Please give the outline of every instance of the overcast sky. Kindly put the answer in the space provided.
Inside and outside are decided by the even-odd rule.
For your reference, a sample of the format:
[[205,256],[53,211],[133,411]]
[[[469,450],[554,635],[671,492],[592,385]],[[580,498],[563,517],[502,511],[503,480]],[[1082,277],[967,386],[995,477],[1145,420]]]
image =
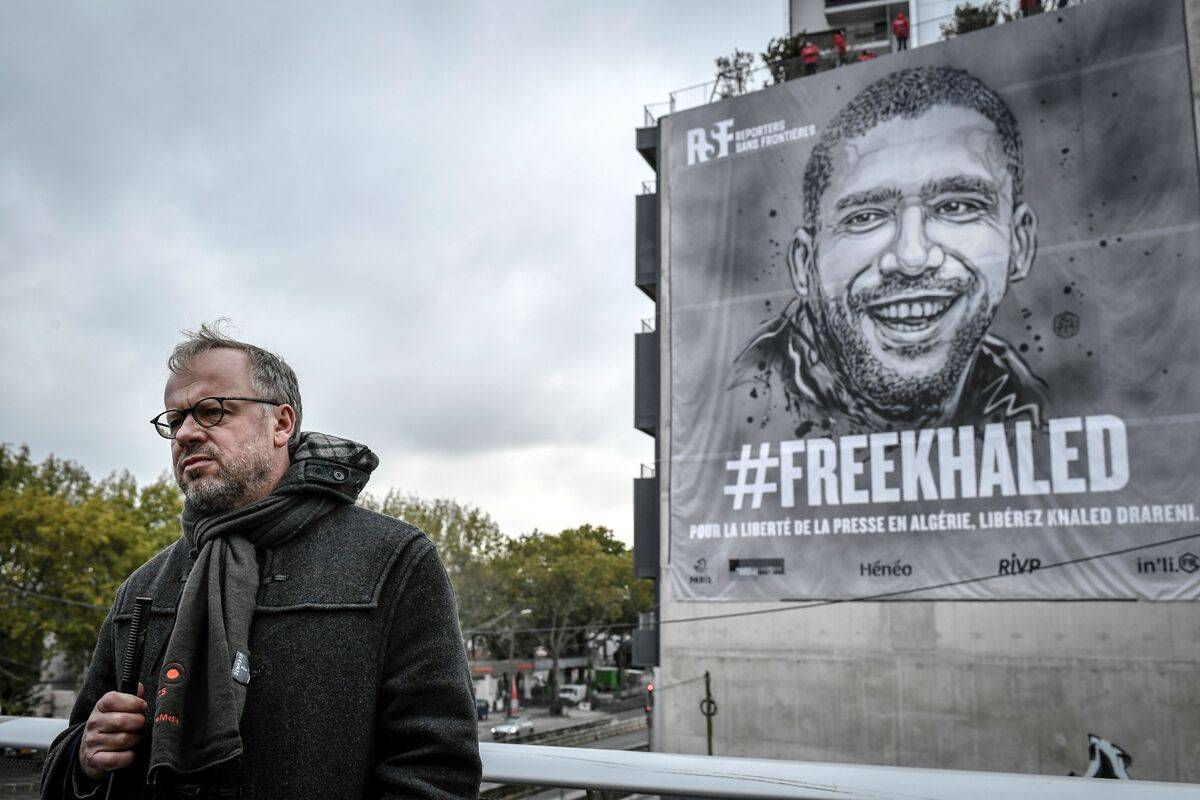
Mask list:
[[128,468],[144,483],[166,470],[170,450],[146,421],[161,409],[166,356],[181,330],[225,315],[240,337],[280,352],[299,373],[307,427],[368,443],[382,459],[369,488],[451,497],[483,507],[509,534],[594,523],[631,537],[631,479],[653,456],[652,439],[632,429],[633,333],[654,308],[633,285],[634,194],[653,175],[632,147],[643,104],[712,76],[712,59],[737,47],[759,53],[786,25],[785,2],[486,2],[482,3],[185,4],[157,3],[4,4],[0,26],[0,440],[79,461],[96,476]]

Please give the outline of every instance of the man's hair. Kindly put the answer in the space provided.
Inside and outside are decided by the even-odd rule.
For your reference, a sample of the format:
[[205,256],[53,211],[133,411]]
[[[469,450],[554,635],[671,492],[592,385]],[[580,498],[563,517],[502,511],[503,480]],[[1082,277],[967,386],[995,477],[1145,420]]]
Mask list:
[[290,446],[295,447],[300,434],[302,411],[302,403],[297,377],[292,368],[279,356],[258,346],[237,340],[224,333],[220,328],[229,321],[222,318],[211,324],[204,322],[197,331],[181,331],[185,339],[175,346],[167,362],[168,368],[174,375],[184,371],[194,358],[211,350],[221,348],[237,350],[246,353],[250,361],[250,381],[254,390],[263,395],[262,399],[281,401],[293,407],[296,415],[295,429],[290,440]]
[[1023,168],[1022,145],[1016,119],[998,94],[965,71],[948,67],[930,66],[898,70],[872,83],[842,108],[826,128],[808,160],[803,180],[805,226],[815,232],[819,219],[820,200],[830,184],[833,168],[831,152],[842,141],[858,137],[882,123],[895,118],[915,119],[938,105],[956,106],[977,112],[995,125],[1008,161],[1007,167],[1012,179],[1013,206],[1021,202],[1023,186]]

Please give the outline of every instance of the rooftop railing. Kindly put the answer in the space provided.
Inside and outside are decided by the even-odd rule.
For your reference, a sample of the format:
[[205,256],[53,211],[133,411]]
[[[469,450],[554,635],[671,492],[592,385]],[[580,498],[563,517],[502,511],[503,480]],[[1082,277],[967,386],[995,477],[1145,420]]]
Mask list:
[[[980,797],[995,800],[1193,800],[1200,795],[1200,785],[1142,781],[1101,780],[1084,778],[724,757],[483,742],[479,744],[483,767],[483,780],[487,783],[586,790],[591,794],[599,792],[669,795],[746,800],[957,800]],[[56,734],[66,726],[66,720],[0,717],[0,747],[47,749]]]

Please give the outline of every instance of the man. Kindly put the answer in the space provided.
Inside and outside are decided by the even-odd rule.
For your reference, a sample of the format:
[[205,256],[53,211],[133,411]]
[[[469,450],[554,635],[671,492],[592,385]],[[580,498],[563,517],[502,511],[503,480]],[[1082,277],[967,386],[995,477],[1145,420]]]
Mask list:
[[902,51],[908,49],[909,23],[907,17],[903,12],[899,12],[893,21],[892,25],[893,31],[897,41],[897,50]]
[[836,67],[842,67],[846,62],[848,50],[848,43],[846,38],[844,29],[839,29],[833,34],[833,39],[836,55]]
[[805,76],[816,74],[818,69],[820,54],[820,49],[816,43],[810,40],[805,40],[800,52],[802,61],[804,66],[804,72]]
[[1024,199],[1022,146],[1015,118],[999,96],[966,72],[943,67],[922,67],[895,72],[868,86],[835,115],[812,152],[803,177],[804,223],[797,231],[788,256],[796,298],[782,314],[761,327],[738,358],[734,384],[755,383],[753,394],[761,397],[777,379],[785,389],[785,404],[805,431],[817,424],[832,433],[926,427],[1025,418],[1042,425],[1045,386],[1006,342],[987,333],[1010,283],[1022,280],[1032,267],[1036,251],[1037,217]]
[[[382,797],[457,798],[477,796],[480,774],[474,715],[465,655],[448,580],[430,541],[418,529],[353,504],[379,460],[367,447],[321,433],[300,433],[301,401],[296,375],[280,357],[205,326],[174,349],[161,413],[152,420],[158,433],[170,440],[174,475],[185,495],[182,537],[136,571],[123,584],[103,627],[68,729],[54,742],[42,775],[44,798],[105,797],[107,776],[113,775],[113,797],[345,798]],[[115,692],[135,599],[152,597],[138,696]]]

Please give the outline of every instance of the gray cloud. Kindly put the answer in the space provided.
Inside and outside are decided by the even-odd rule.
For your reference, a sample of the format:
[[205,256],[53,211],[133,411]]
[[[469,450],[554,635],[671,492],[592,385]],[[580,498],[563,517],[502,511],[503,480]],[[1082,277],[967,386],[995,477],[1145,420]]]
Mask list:
[[6,5],[0,27],[0,380],[0,439],[78,459],[97,474],[128,467],[145,481],[162,473],[168,453],[145,422],[160,406],[165,357],[179,330],[219,316],[232,317],[245,337],[283,353],[301,376],[310,426],[368,441],[385,461],[376,484],[473,499],[495,514],[509,532],[598,521],[629,535],[629,476],[653,457],[650,439],[632,431],[632,332],[654,309],[633,287],[633,193],[650,174],[631,147],[642,104],[709,75],[712,57],[737,47],[759,50],[783,25],[781,2],[769,0],[733,13],[726,3],[468,4],[368,3],[263,7],[240,4]]

